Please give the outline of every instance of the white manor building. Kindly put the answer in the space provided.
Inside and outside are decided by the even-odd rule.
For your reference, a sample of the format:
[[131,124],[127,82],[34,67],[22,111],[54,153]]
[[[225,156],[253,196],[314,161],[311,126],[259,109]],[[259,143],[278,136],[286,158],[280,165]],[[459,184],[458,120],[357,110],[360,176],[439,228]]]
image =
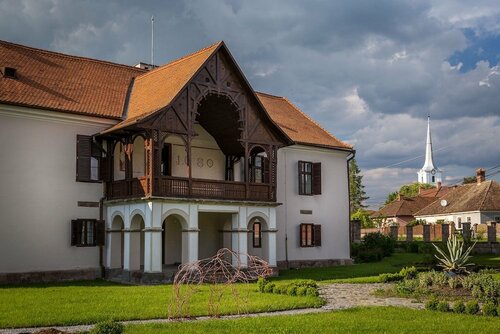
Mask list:
[[140,282],[168,280],[180,264],[211,256],[224,247],[262,257],[274,267],[339,264],[350,262],[349,244],[348,161],[354,154],[352,147],[335,138],[284,98],[253,91],[223,41],[152,70],[56,53],[0,41],[0,211],[0,283],[105,277]]
[[436,186],[442,182],[442,171],[434,165],[433,157],[433,153],[431,133],[430,124],[430,116],[428,116],[427,133],[425,160],[424,165],[418,173],[418,183],[425,183],[430,184]]

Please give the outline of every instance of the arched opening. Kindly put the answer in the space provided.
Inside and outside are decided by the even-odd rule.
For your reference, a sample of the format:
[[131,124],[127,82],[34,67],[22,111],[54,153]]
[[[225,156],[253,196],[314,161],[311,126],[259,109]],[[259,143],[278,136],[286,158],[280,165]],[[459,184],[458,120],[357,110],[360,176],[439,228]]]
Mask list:
[[267,154],[263,148],[259,146],[255,146],[250,152],[249,163],[248,161],[249,167],[249,172],[250,182],[255,183],[270,183],[269,172],[270,168],[269,161]]
[[145,175],[145,153],[144,138],[141,136],[137,136],[133,142],[132,160],[133,178],[137,178],[141,177]]
[[114,217],[111,226],[111,260],[109,266],[111,268],[123,268],[124,254],[123,242],[124,236],[123,230],[124,226],[123,218],[118,215]]
[[179,215],[171,214],[164,219],[162,226],[163,229],[162,234],[162,264],[167,267],[172,266],[177,266],[183,263],[183,259],[187,258],[187,246],[183,240],[182,231],[184,227],[188,225],[184,218]]
[[145,226],[144,221],[141,215],[137,214],[133,216],[131,221],[130,234],[130,270],[141,270],[144,265],[144,230]]
[[268,224],[263,218],[259,217],[255,217],[250,220],[248,226],[249,231],[247,240],[248,254],[251,255],[256,256],[266,261],[269,261],[269,252],[268,229]]
[[244,156],[244,151],[243,147],[239,141],[241,137],[241,125],[239,121],[239,113],[237,105],[232,102],[227,96],[212,93],[205,96],[198,104],[196,121],[215,139],[218,145],[225,155]]
[[125,150],[123,142],[120,141],[115,144],[113,152],[113,178],[116,182],[116,180],[121,180],[125,179]]

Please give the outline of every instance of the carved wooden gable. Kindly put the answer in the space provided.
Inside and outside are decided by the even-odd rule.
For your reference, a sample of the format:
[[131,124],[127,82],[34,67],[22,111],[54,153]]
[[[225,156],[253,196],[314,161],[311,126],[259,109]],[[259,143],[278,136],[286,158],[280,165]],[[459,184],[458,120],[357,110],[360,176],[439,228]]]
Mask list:
[[238,113],[238,122],[242,140],[259,143],[270,143],[277,144],[287,141],[281,131],[272,123],[255,96],[251,88],[242,76],[240,71],[226,48],[222,46],[213,54],[207,60],[169,106],[151,116],[144,125],[145,127],[158,129],[162,131],[181,134],[194,134],[193,126],[196,120],[199,104],[201,100],[211,94],[222,95],[230,99]]

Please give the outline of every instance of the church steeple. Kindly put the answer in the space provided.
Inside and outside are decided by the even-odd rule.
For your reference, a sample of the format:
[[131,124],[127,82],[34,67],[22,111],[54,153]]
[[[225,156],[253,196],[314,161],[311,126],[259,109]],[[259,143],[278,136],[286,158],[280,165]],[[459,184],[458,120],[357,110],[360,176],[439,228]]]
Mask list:
[[442,178],[441,171],[436,167],[435,167],[433,159],[432,140],[430,126],[430,115],[428,115],[427,124],[427,135],[425,156],[425,160],[424,164],[422,168],[418,173],[418,182],[423,183],[427,183],[435,185],[439,182],[442,182]]
[[432,146],[432,142],[430,126],[430,115],[428,115],[427,130],[427,134],[426,149],[424,166],[422,168],[423,170],[430,171],[435,168],[434,167],[433,158]]

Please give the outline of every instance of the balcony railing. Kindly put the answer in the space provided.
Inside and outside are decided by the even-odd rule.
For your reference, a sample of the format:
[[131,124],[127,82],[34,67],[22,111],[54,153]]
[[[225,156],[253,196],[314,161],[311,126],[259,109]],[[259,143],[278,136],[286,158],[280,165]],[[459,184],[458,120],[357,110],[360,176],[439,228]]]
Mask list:
[[[212,199],[235,200],[266,201],[275,201],[275,194],[270,184],[250,183],[227,181],[200,179],[192,179],[179,177],[163,176],[158,178],[153,179],[152,192],[152,196],[167,197],[196,198]],[[112,199],[135,198],[147,196],[147,179],[144,177],[127,180],[120,180],[107,183],[107,198]]]

